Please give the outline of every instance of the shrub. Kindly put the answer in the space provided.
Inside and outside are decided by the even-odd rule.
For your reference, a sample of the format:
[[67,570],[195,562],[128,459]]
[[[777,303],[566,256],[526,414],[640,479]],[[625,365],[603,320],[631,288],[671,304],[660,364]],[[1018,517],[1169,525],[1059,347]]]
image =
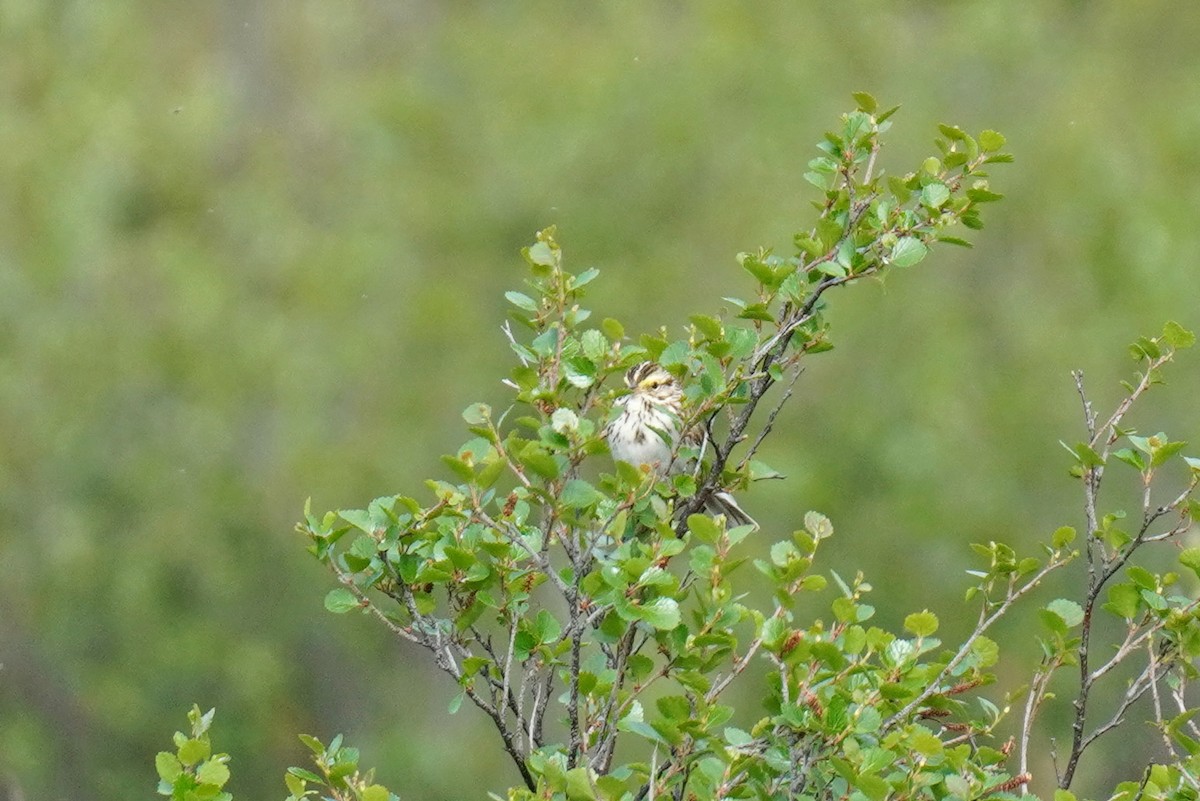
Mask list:
[[[339,584],[324,599],[330,612],[371,614],[393,635],[421,648],[460,687],[449,711],[467,701],[487,715],[523,780],[508,798],[622,799],[809,798],[985,798],[1029,792],[1031,743],[1054,676],[1069,670],[1078,676],[1070,744],[1057,758],[1058,775],[1038,783],[1066,799],[1083,755],[1098,738],[1130,725],[1131,708],[1144,696],[1170,758],[1114,790],[1114,797],[1195,798],[1199,737],[1184,693],[1197,652],[1196,601],[1178,590],[1179,573],[1155,573],[1136,559],[1148,544],[1177,541],[1190,526],[1200,465],[1164,434],[1144,437],[1123,426],[1126,415],[1193,335],[1176,324],[1132,346],[1141,369],[1110,416],[1097,413],[1077,376],[1086,434],[1068,449],[1085,498],[1086,531],[1061,526],[1031,555],[997,541],[978,545],[966,601],[978,607],[977,625],[960,644],[943,645],[933,611],[913,611],[898,632],[872,625],[871,584],[860,574],[849,580],[814,569],[834,525],[815,510],[797,516],[801,527],[766,547],[767,532],[710,513],[714,496],[782,476],[756,457],[809,357],[832,348],[824,311],[830,289],[918,264],[937,243],[969,245],[954,232],[982,227],[981,207],[1002,197],[990,188],[986,168],[1009,161],[1001,134],[939,126],[938,152],[904,175],[887,176],[878,157],[894,109],[880,112],[871,96],[861,93],[803,176],[821,191],[814,224],[797,235],[790,256],[762,250],[737,255],[753,287],[716,313],[694,314],[680,339],[661,332],[630,337],[617,319],[595,320],[581,302],[597,271],[569,272],[552,227],[523,251],[529,273],[524,290],[506,293],[515,327],[505,327],[515,358],[501,404],[474,403],[462,413],[471,438],[442,460],[449,478],[427,481],[430,502],[402,495],[377,498],[362,509],[306,515],[299,528]],[[681,441],[660,429],[681,469],[660,471],[609,459],[604,432],[628,392],[618,377],[646,360],[658,363],[682,389],[682,409],[670,425],[699,435]],[[1087,565],[1078,597],[1052,600],[1041,609],[1041,657],[1026,688],[991,694],[1000,648],[988,633],[1051,574],[1078,559]],[[305,736],[317,769],[291,768],[286,778],[291,800],[323,792],[334,799],[386,799],[391,794],[359,770],[357,750]],[[208,716],[196,709],[191,736],[176,734],[177,753],[159,754],[160,793],[178,798],[219,797],[229,770],[207,747]],[[1101,503],[1110,465],[1141,487],[1142,507],[1132,520]],[[762,706],[752,710],[731,705],[728,689],[740,681],[761,685]],[[1097,689],[1133,671],[1114,708],[1097,711]],[[823,593],[834,596],[821,619],[798,619],[797,603]],[[1186,572],[1200,572],[1200,549],[1185,549],[1178,558]],[[1116,620],[1116,642],[1104,642],[1099,617]],[[1016,737],[997,743],[998,725],[1016,721]]]

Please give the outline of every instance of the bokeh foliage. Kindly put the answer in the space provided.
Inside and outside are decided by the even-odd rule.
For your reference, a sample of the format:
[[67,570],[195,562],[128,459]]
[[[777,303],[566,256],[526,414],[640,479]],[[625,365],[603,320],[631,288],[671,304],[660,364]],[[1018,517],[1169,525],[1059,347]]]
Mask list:
[[[1081,514],[1059,440],[1081,426],[1068,371],[1081,366],[1098,396],[1129,371],[1113,357],[1128,340],[1172,317],[1195,329],[1200,102],[1195,85],[1200,17],[1169,3],[1040,3],[1017,14],[997,4],[595,4],[287,3],[109,4],[0,0],[0,503],[0,778],[34,797],[120,797],[149,783],[146,758],[192,700],[222,708],[222,750],[241,755],[233,790],[255,798],[278,795],[281,767],[299,760],[294,731],[349,732],[390,786],[410,797],[464,795],[513,779],[499,760],[455,758],[490,735],[465,711],[446,723],[441,693],[411,690],[438,681],[373,631],[321,612],[327,581],[290,529],[305,495],[329,509],[419,482],[457,438],[462,400],[498,396],[495,366],[508,356],[499,326],[529,233],[554,221],[574,260],[605,271],[590,300],[600,314],[678,333],[688,313],[744,285],[733,253],[784,244],[817,192],[800,178],[814,142],[858,88],[905,105],[887,157],[906,164],[941,119],[1004,131],[1019,158],[975,251],[945,254],[933,268],[835,299],[839,351],[813,364],[764,459],[791,478],[757,487],[745,499],[762,522],[789,526],[798,509],[819,508],[839,522],[832,558],[900,597],[896,609],[936,608],[950,637],[971,541],[1041,536]],[[1144,424],[1196,442],[1197,370],[1184,359]]]

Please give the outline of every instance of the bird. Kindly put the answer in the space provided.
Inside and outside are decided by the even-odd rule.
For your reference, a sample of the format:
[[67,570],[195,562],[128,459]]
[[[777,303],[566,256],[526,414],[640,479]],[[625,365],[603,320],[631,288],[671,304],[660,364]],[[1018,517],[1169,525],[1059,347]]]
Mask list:
[[[694,460],[677,458],[678,444],[699,445],[704,437],[700,425],[693,425],[684,432],[680,443],[680,428],[682,424],[682,389],[674,376],[654,361],[643,361],[631,367],[625,374],[624,380],[631,393],[616,401],[622,412],[605,427],[604,435],[614,460],[623,461],[638,467],[647,467],[661,477],[689,471],[694,465]],[[711,514],[723,514],[729,524],[736,526],[749,525],[758,528],[757,522],[746,513],[728,492],[716,488],[706,500],[706,509]]]

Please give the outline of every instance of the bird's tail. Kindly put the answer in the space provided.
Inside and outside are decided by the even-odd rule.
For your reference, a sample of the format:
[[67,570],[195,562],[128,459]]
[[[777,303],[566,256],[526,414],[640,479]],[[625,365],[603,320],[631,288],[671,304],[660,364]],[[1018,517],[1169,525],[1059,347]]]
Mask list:
[[728,525],[733,526],[749,525],[758,530],[759,524],[743,510],[729,492],[717,490],[710,494],[706,502],[706,508],[709,513],[714,515],[719,514],[725,515]]

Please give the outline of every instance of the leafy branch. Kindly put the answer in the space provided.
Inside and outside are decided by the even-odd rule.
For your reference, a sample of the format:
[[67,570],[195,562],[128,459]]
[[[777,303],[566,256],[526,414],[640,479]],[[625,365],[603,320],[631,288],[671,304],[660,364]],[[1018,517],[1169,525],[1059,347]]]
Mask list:
[[[1186,657],[1200,652],[1198,637],[1191,624],[1198,601],[1170,591],[1179,578],[1175,573],[1156,575],[1134,561],[1135,555],[1147,544],[1177,540],[1190,529],[1198,506],[1193,496],[1200,479],[1200,460],[1180,455],[1187,443],[1170,441],[1164,433],[1142,438],[1124,424],[1125,417],[1150,388],[1162,382],[1162,370],[1180,350],[1192,346],[1195,336],[1175,323],[1168,323],[1160,337],[1139,339],[1130,349],[1142,366],[1133,381],[1123,383],[1126,393],[1102,424],[1085,390],[1082,372],[1072,373],[1081,404],[1087,439],[1073,446],[1063,444],[1073,458],[1071,473],[1082,481],[1084,518],[1088,528],[1085,551],[1086,577],[1081,604],[1063,598],[1053,602],[1041,614],[1048,635],[1042,641],[1044,657],[1032,680],[1025,705],[1020,738],[1020,766],[1026,770],[1035,717],[1046,700],[1051,677],[1064,666],[1078,666],[1078,687],[1073,703],[1070,748],[1057,782],[1063,791],[1071,787],[1084,752],[1101,737],[1120,727],[1134,703],[1150,693],[1157,720],[1169,749],[1175,749],[1163,720],[1159,683],[1174,673],[1178,683],[1193,671]],[[1136,470],[1141,506],[1137,529],[1130,535],[1121,524],[1127,515],[1120,510],[1101,515],[1101,492],[1110,464],[1122,463]],[[1118,667],[1141,655],[1147,665],[1129,682],[1116,707],[1103,723],[1088,725],[1095,687]],[[1093,664],[1098,609],[1123,622],[1124,634],[1112,647],[1111,655],[1097,666]],[[1164,465],[1179,463],[1186,469],[1186,484],[1162,503],[1154,501],[1155,482]],[[1200,575],[1200,549],[1185,549],[1178,558],[1181,565]],[[1197,787],[1192,769],[1180,774],[1189,785]],[[1113,583],[1123,571],[1128,581]],[[1133,447],[1116,448],[1123,440]],[[1107,602],[1100,601],[1107,590]]]
[[[936,613],[910,612],[897,633],[873,625],[872,586],[861,573],[848,580],[814,571],[819,549],[835,530],[817,511],[754,558],[745,552],[755,528],[706,513],[710,498],[780,474],[755,458],[796,386],[806,357],[831,349],[824,309],[832,289],[915,265],[938,243],[968,245],[949,231],[981,227],[980,206],[996,199],[983,168],[1010,160],[1001,135],[941,126],[937,154],[906,175],[885,175],[881,139],[895,109],[879,112],[872,97],[858,93],[856,107],[824,138],[804,177],[821,190],[815,223],[796,236],[793,256],[743,252],[737,261],[754,282],[751,295],[714,314],[694,314],[680,337],[661,331],[632,338],[615,318],[591,326],[583,295],[599,271],[569,272],[552,227],[522,252],[530,274],[524,290],[505,294],[513,308],[504,332],[517,360],[503,384],[512,392],[502,411],[474,402],[462,414],[471,438],[441,460],[450,477],[426,482],[431,502],[397,494],[317,517],[307,505],[299,530],[338,584],[324,599],[330,612],[371,614],[399,639],[421,647],[459,686],[450,713],[468,700],[490,720],[522,781],[511,800],[618,801],[796,797],[810,799],[984,799],[1031,791],[1029,756],[1038,717],[1062,668],[1079,667],[1069,752],[1057,782],[1056,801],[1074,801],[1069,789],[1089,746],[1125,725],[1139,700],[1150,698],[1152,718],[1169,758],[1118,787],[1114,798],[1194,799],[1200,787],[1200,733],[1186,695],[1200,651],[1199,601],[1180,592],[1177,572],[1155,573],[1138,562],[1146,545],[1178,541],[1196,518],[1200,460],[1181,455],[1187,444],[1127,428],[1126,416],[1194,336],[1176,323],[1132,346],[1141,368],[1112,413],[1101,422],[1076,373],[1087,438],[1068,449],[1084,491],[1084,543],[1071,526],[1059,527],[1033,556],[998,541],[972,546],[982,563],[966,596],[980,607],[974,629],[959,645],[943,648]],[[655,361],[682,386],[681,431],[694,426],[704,437],[670,443],[695,469],[666,473],[610,459],[604,433],[626,391],[616,378],[643,361]],[[996,749],[988,745],[1021,693],[998,706],[981,692],[993,682],[1001,647],[989,636],[996,624],[1082,554],[1086,571],[1078,599],[1056,598],[1040,609],[1042,657],[1024,694],[1018,735]],[[176,751],[158,754],[159,792],[180,799],[227,798],[228,756],[210,753],[208,715],[192,710],[190,735],[176,733]],[[314,769],[291,767],[285,779],[292,801],[320,794],[335,801],[387,801],[396,797],[358,768],[359,754],[336,737],[327,745],[305,734]],[[1108,466],[1134,468],[1140,490],[1140,516],[1127,532],[1121,510],[1102,512]],[[730,706],[726,698],[754,664],[766,667],[762,715]],[[1097,687],[1127,672],[1132,678],[1108,710],[1096,711]],[[1103,660],[1096,621],[1103,612],[1123,625]],[[1200,577],[1200,547],[1179,552],[1179,565]],[[754,588],[771,594],[762,604],[738,570],[749,564]],[[786,386],[772,405],[761,402],[778,382]],[[1184,482],[1166,473],[1167,465],[1187,468]],[[812,618],[816,598],[828,614]]]
[[[839,670],[818,682],[797,676],[790,654],[806,650],[805,635],[792,627],[795,595],[824,590],[825,580],[809,572],[817,543],[833,531],[822,515],[809,515],[805,528],[771,548],[771,561],[756,564],[776,589],[769,613],[744,605],[729,576],[745,559],[737,553],[751,530],[703,514],[708,497],[778,473],[754,459],[800,374],[802,357],[830,349],[823,309],[829,289],[917,264],[938,241],[966,245],[947,232],[958,225],[980,228],[979,206],[1000,198],[988,188],[985,165],[1008,161],[1000,134],[985,132],[978,138],[942,125],[938,153],[904,176],[886,176],[880,166],[881,138],[895,109],[878,113],[873,99],[863,93],[836,133],[827,133],[805,177],[822,190],[816,224],[795,237],[795,255],[783,259],[763,250],[737,258],[755,283],[752,300],[727,299],[735,311],[692,316],[684,339],[645,334],[633,342],[613,318],[588,328],[591,312],[580,303],[597,270],[568,273],[553,228],[522,252],[530,271],[526,291],[508,292],[514,324],[503,329],[518,361],[504,383],[515,393],[509,408],[496,415],[489,404],[473,403],[463,414],[473,438],[442,460],[455,479],[428,481],[436,502],[426,507],[406,495],[378,498],[365,509],[306,516],[300,528],[341,585],[325,599],[331,612],[362,610],[380,619],[396,636],[424,647],[462,689],[451,708],[468,699],[492,720],[528,791],[563,787],[568,795],[682,793],[700,781],[698,769],[717,752],[713,737],[733,713],[720,699],[759,654],[777,666],[784,703],[816,706],[852,674]],[[675,444],[698,464],[696,472],[657,477],[620,461],[597,479],[593,459],[607,451],[601,431],[621,393],[608,379],[642,360],[655,360],[684,383],[685,424],[704,427],[705,447]],[[810,636],[859,637],[859,616],[867,583],[843,584],[844,597],[834,601],[838,622]],[[791,381],[735,467],[731,456],[750,431],[764,395],[790,373]],[[621,733],[641,740],[658,755],[651,761],[612,766]],[[781,720],[752,739],[766,752],[798,737],[795,720]],[[846,743],[849,731],[806,746],[810,758]],[[709,790],[731,791],[756,773],[730,773]],[[910,714],[933,696],[922,686],[903,696]],[[917,670],[919,652],[888,669]],[[641,701],[654,686],[657,715],[651,716]],[[861,669],[887,654],[873,646]],[[925,623],[913,622],[921,646]]]

